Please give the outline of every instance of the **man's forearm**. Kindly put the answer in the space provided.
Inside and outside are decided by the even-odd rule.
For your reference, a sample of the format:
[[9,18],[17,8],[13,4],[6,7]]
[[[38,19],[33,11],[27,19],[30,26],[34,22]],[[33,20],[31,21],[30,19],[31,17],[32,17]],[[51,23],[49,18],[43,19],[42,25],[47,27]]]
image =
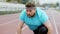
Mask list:
[[18,28],[17,30],[17,34],[21,34],[22,29]]
[[46,34],[52,34],[53,33],[52,28],[48,28],[48,33]]
[[46,21],[44,25],[48,28],[48,33],[46,34],[53,34],[53,29],[51,24],[49,20],[47,22]]

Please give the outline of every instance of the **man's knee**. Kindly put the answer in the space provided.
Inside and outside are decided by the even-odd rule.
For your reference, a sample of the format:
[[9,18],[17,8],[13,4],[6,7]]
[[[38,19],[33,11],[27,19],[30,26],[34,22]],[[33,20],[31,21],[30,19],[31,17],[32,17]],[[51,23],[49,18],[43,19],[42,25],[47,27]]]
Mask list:
[[43,26],[39,28],[39,33],[40,33],[44,34],[48,32],[48,28],[44,26]]

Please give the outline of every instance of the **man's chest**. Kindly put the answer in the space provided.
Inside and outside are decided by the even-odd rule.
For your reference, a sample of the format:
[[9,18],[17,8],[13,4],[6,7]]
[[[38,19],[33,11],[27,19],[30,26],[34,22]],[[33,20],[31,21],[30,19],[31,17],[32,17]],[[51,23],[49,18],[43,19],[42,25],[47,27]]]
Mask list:
[[28,25],[40,25],[41,24],[41,20],[40,22],[39,17],[30,18],[26,17],[25,18],[25,23]]

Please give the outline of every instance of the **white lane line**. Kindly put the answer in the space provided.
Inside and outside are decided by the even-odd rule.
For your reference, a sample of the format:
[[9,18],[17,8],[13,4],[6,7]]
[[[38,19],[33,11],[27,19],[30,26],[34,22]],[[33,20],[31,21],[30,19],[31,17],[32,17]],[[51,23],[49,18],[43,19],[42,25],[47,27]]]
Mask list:
[[56,31],[56,34],[58,34],[57,26],[55,21],[53,12],[51,12],[54,23]]
[[[0,24],[0,26],[3,26],[8,24],[13,23],[19,20],[17,19],[3,24]],[[24,26],[26,27],[23,27],[22,31],[26,29],[27,27],[28,29],[28,26]],[[16,34],[17,34],[17,33],[16,32]]]
[[[8,24],[13,23],[19,20],[17,19],[3,24],[0,24],[0,26],[3,26]],[[28,26],[24,26],[26,27],[23,27],[22,31],[26,29]],[[16,34],[17,34],[17,33],[16,32]]]
[[16,22],[17,21],[19,20],[17,19],[9,22],[8,22],[1,24],[0,25],[1,26],[5,25]]

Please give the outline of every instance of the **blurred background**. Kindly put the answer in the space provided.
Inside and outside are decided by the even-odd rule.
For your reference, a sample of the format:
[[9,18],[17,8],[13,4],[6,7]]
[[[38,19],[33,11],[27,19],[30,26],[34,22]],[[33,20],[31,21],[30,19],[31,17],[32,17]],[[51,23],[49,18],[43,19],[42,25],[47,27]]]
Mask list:
[[[60,0],[0,0],[0,34],[17,34],[17,26],[19,22],[20,24],[19,20],[19,16],[23,9],[25,9],[25,6],[26,2],[33,2],[37,5],[35,6],[38,7],[46,12],[49,17],[49,19],[52,25],[53,29],[53,34],[60,34],[60,26],[59,28],[60,24]],[[28,27],[25,23],[22,30],[22,34],[34,34],[31,30],[30,31]]]
[[25,8],[25,3],[28,2],[35,2],[36,6],[42,8],[40,9],[45,9],[46,10],[52,8],[53,9],[60,10],[60,0],[0,0],[0,13],[1,15],[1,11],[8,11],[12,12],[13,10],[16,14],[16,10],[18,12]]

